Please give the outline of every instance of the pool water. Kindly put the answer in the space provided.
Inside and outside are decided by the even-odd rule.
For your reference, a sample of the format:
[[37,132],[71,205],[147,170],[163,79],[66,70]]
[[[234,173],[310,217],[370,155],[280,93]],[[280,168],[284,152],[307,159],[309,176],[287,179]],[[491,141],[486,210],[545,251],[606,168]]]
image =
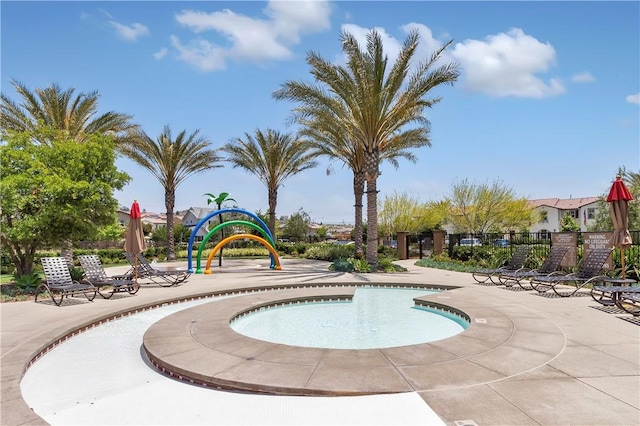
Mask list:
[[395,347],[432,342],[453,336],[465,330],[469,323],[461,317],[429,308],[415,306],[413,298],[440,292],[431,290],[392,288],[357,288],[352,301],[307,303],[274,307],[254,312],[238,318],[231,323],[231,327],[237,332],[252,338],[282,344],[307,347],[338,349],[367,349]]

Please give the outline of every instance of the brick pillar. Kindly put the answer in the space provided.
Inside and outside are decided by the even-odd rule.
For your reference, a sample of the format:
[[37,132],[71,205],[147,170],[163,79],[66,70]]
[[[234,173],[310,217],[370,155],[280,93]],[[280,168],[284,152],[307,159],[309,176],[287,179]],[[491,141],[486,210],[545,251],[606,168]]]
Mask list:
[[407,244],[407,238],[409,234],[407,231],[398,231],[397,234],[398,257],[399,261],[400,260],[408,259]]
[[433,239],[434,237],[433,246],[433,254],[439,254],[443,252],[445,247],[445,241],[446,231],[442,230],[434,230],[433,233]]

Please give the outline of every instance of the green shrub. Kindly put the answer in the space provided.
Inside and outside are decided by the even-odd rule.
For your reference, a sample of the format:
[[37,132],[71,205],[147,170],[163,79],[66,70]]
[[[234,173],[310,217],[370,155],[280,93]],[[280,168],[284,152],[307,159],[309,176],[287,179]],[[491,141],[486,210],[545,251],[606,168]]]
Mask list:
[[344,272],[351,272],[354,270],[354,266],[352,262],[348,259],[340,258],[341,259],[337,259],[329,266],[329,270],[333,271]]
[[84,271],[79,267],[71,267],[70,269],[69,267],[71,277],[74,281],[78,281],[82,280],[84,275]]
[[366,273],[371,271],[370,266],[366,259],[356,259],[350,258],[349,260],[353,263],[355,272]]
[[328,243],[321,243],[312,245],[306,249],[303,257],[316,260],[334,261],[338,259],[353,257],[354,253],[354,245],[340,245]]
[[23,290],[34,288],[38,286],[41,281],[41,275],[37,272],[32,272],[28,274],[18,275],[14,275],[14,281],[15,285],[18,289]]

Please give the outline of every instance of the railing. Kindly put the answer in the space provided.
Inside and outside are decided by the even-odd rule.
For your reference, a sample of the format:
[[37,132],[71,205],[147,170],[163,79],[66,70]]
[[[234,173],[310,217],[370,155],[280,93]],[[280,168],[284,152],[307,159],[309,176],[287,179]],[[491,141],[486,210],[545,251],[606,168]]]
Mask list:
[[[445,241],[449,256],[453,258],[455,247],[460,245],[462,239],[476,238],[480,240],[482,246],[470,246],[471,251],[480,247],[491,247],[491,250],[506,250],[510,252],[514,250],[518,245],[526,244],[532,246],[532,252],[535,257],[542,257],[547,253],[552,243],[552,234],[548,233],[511,233],[506,235],[498,234],[448,234]],[[631,246],[625,250],[625,256],[627,264],[632,264],[640,267],[640,230],[630,231],[632,242]],[[584,250],[583,244],[584,238],[583,232],[577,232],[577,251],[578,259],[580,259]],[[614,252],[614,259],[620,259],[620,251],[616,249]],[[602,231],[605,233],[611,231]],[[502,241],[506,239],[506,243]]]

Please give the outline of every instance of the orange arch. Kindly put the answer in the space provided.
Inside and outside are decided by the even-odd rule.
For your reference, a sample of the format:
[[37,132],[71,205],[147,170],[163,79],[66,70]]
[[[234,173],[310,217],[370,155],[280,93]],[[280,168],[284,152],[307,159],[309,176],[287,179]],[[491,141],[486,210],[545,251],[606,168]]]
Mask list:
[[272,269],[281,270],[280,260],[277,253],[268,241],[258,236],[251,234],[235,234],[221,240],[212,250],[207,258],[207,262],[205,267],[204,274],[210,274],[212,273],[210,268],[213,258],[219,249],[228,243],[235,240],[240,239],[251,239],[259,242],[266,247],[273,256],[275,260],[275,265]]

